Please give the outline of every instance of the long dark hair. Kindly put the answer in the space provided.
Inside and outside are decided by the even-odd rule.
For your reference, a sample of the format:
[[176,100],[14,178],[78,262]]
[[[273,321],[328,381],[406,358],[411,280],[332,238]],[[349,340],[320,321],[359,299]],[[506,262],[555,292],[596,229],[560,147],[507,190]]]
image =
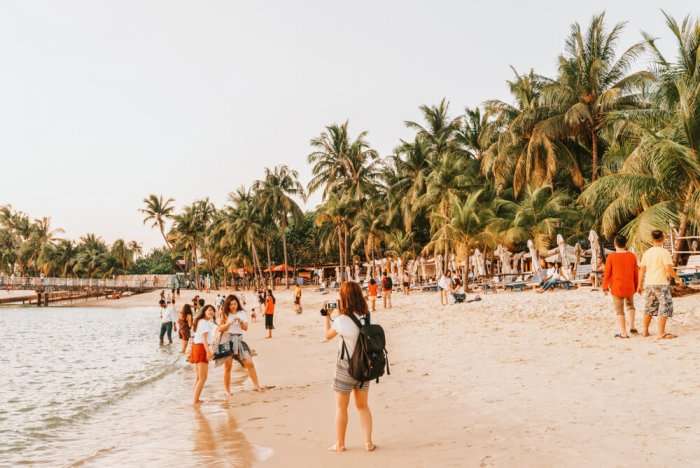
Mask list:
[[267,289],[266,295],[272,298],[273,304],[276,304],[276,300],[273,294],[271,289]]
[[193,327],[193,331],[195,331],[196,333],[198,323],[201,319],[205,319],[206,313],[206,312],[210,307],[214,312],[214,317],[215,319],[216,309],[212,304],[208,304],[203,307],[200,310],[199,314],[194,318]]
[[189,303],[185,303],[181,310],[184,315],[186,319],[188,315],[191,316],[192,314],[192,308]]
[[368,313],[368,307],[363,295],[361,287],[358,283],[350,281],[346,281],[341,284],[340,289],[339,313],[345,315],[352,313],[363,316]]
[[239,299],[236,295],[231,294],[227,296],[224,302],[223,307],[223,314],[226,315],[230,314],[230,306],[233,301],[235,301],[237,306],[236,312],[243,310],[243,308]]

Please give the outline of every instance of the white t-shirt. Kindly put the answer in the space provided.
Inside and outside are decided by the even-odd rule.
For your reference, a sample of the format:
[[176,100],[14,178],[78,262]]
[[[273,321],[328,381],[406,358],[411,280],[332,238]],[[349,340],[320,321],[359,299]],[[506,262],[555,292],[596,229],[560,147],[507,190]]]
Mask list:
[[194,331],[193,343],[198,344],[205,344],[204,337],[204,333],[208,333],[208,340],[212,342],[215,328],[215,324],[212,322],[204,319],[200,319],[197,324],[197,328],[195,332]]
[[176,304],[171,303],[168,308],[169,310],[170,321],[175,322],[177,322],[178,318],[178,312]]
[[168,307],[160,307],[160,318],[162,323],[167,323],[172,321],[170,313]]
[[239,325],[244,322],[248,323],[248,313],[244,310],[240,310],[235,313],[229,315],[227,320],[232,322],[228,329],[227,333],[232,335],[237,334],[243,334],[245,333]]
[[[342,350],[343,339],[344,340],[349,354],[352,356],[360,331],[356,324],[348,317],[344,315],[340,315],[334,319],[332,323],[332,327],[341,338],[338,345],[339,355]],[[364,323],[364,319],[357,315],[354,316]]]
[[452,284],[452,280],[449,276],[444,275],[440,277],[438,284],[439,287],[444,290],[449,290]]

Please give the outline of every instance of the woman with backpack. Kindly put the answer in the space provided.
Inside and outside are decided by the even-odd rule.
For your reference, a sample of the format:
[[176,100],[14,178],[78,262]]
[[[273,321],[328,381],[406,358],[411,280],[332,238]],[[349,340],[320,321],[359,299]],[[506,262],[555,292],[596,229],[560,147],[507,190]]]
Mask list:
[[375,447],[372,441],[372,417],[368,402],[369,382],[361,382],[353,378],[349,372],[350,357],[352,356],[361,331],[350,314],[359,321],[367,320],[368,312],[367,304],[363,296],[361,287],[356,282],[343,282],[340,287],[340,297],[338,303],[338,316],[332,321],[327,309],[324,315],[324,325],[325,337],[328,341],[340,335],[334,382],[333,387],[336,394],[336,443],[328,450],[339,452],[345,451],[345,438],[348,420],[348,409],[351,392],[354,397],[364,435],[366,451],[373,451]]

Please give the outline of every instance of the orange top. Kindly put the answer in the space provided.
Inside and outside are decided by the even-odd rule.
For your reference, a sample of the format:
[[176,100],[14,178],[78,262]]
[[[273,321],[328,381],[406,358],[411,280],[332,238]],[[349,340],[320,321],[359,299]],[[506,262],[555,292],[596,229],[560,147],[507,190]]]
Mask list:
[[610,290],[615,297],[626,298],[633,296],[638,286],[638,268],[636,255],[630,252],[617,252],[609,254],[606,260],[603,282],[603,290]]
[[267,297],[265,303],[265,315],[273,315],[274,313],[275,304],[272,298],[271,297]]
[[369,284],[368,287],[368,295],[371,296],[376,297],[378,294],[378,284],[374,283],[376,284]]

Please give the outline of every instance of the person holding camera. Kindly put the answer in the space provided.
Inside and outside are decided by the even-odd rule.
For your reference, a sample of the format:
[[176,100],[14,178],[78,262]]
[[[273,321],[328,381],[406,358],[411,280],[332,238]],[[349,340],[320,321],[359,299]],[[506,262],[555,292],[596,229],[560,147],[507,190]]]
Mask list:
[[[368,314],[368,306],[363,296],[361,287],[356,282],[343,282],[340,287],[340,297],[338,303],[327,303],[321,311],[323,317],[325,337],[327,341],[340,336],[333,388],[336,394],[336,443],[328,449],[339,453],[345,451],[345,439],[348,421],[348,409],[351,392],[354,397],[364,435],[366,451],[372,451],[376,448],[372,441],[372,417],[368,402],[369,382],[360,382],[354,379],[349,373],[349,357],[353,354],[360,332],[358,327],[348,315],[353,314],[359,321],[364,321]],[[336,307],[339,315],[332,320],[330,314]],[[343,343],[347,349],[347,358],[342,351]]]
[[213,305],[206,305],[195,319],[193,325],[193,330],[194,334],[190,362],[196,367],[196,378],[194,386],[194,393],[193,404],[197,405],[202,402],[200,397],[208,376],[208,364],[213,355],[209,345],[215,331],[215,326],[213,319],[216,311]]

